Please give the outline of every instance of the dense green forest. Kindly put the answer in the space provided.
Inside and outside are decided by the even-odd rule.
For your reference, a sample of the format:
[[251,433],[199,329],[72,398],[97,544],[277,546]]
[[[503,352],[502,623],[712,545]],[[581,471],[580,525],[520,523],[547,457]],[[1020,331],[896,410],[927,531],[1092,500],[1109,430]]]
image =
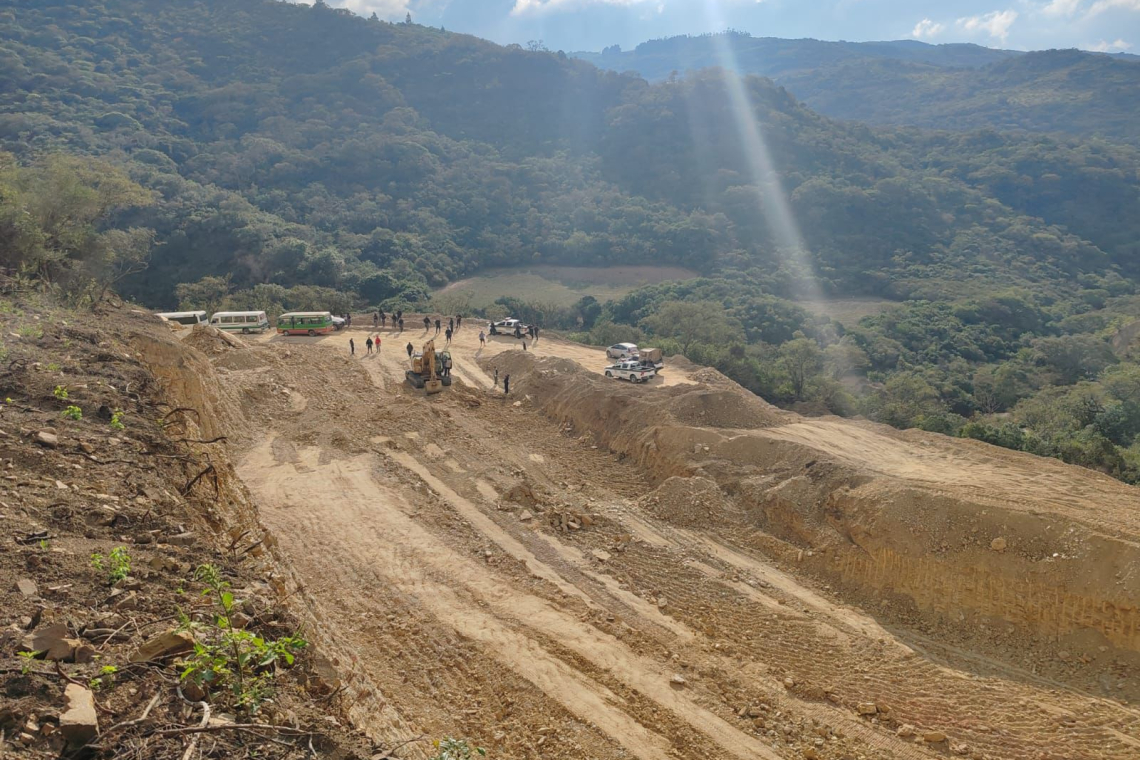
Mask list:
[[[524,50],[411,24],[391,24],[334,9],[261,0],[97,0],[87,3],[0,1],[0,181],[0,264],[97,303],[112,288],[153,307],[367,308],[426,304],[435,288],[483,268],[535,264],[679,264],[701,272],[697,280],[646,287],[615,303],[553,308],[514,293],[501,306],[597,343],[644,338],[713,365],[770,400],[808,410],[829,411],[992,440],[1136,479],[1139,368],[1130,363],[1129,324],[1140,315],[1140,152],[1102,140],[1007,134],[992,128],[960,133],[881,128],[826,119],[765,78],[737,80],[712,69],[655,85],[552,52]],[[880,315],[847,325],[796,304],[855,294],[898,303]],[[1027,59],[977,63],[981,71]]]
[[636,72],[652,81],[663,81],[674,75],[709,67],[732,66],[742,73],[770,77],[816,111],[831,117],[884,125],[907,125],[935,129],[965,130],[986,128],[1068,133],[1140,144],[1140,99],[1140,57],[1062,50],[1022,53],[963,44],[931,45],[915,41],[862,43],[754,38],[738,31],[718,35],[684,36],[646,42],[627,52],[613,46],[599,53],[576,52],[572,55],[607,69]]

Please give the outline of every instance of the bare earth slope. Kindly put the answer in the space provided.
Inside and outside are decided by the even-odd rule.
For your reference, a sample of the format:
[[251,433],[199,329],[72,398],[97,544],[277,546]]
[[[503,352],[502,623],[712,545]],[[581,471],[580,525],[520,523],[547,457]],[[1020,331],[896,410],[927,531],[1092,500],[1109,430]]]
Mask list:
[[[601,351],[545,338],[524,353],[515,340],[499,338],[480,350],[475,326],[465,326],[455,339],[456,384],[430,399],[404,384],[405,342],[423,343],[422,330],[385,334],[381,356],[363,356],[364,330],[317,340],[268,338],[239,347],[197,341],[210,352],[230,440],[242,457],[239,469],[309,605],[318,638],[336,658],[357,698],[356,721],[383,740],[461,731],[503,758],[920,758],[953,755],[982,758],[1134,758],[1140,755],[1140,715],[1129,702],[1134,696],[1137,498],[1133,489],[1086,471],[973,443],[831,419],[810,420],[775,410],[712,371],[676,361],[655,384],[633,386],[600,378]],[[491,387],[494,371],[513,377],[510,398]],[[419,745],[409,745],[406,757],[425,757]],[[347,356],[350,335],[359,355]]]

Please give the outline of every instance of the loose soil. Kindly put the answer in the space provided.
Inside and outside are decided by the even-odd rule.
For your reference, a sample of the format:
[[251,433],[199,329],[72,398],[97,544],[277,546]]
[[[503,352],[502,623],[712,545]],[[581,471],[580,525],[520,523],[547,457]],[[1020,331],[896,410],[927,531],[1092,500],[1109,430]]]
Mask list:
[[[1135,490],[1094,473],[980,444],[833,418],[807,419],[772,408],[713,371],[673,359],[656,382],[637,386],[601,377],[602,351],[544,336],[536,343],[499,337],[479,346],[479,325],[468,322],[453,340],[454,385],[430,397],[404,382],[409,340],[418,349],[431,334],[383,330],[380,354],[365,354],[365,328],[320,338],[224,338],[206,327],[154,339],[143,355],[173,402],[200,410],[205,436],[223,434],[251,511],[264,527],[276,584],[344,686],[338,697],[355,724],[381,747],[415,736],[464,735],[499,758],[683,758],[970,758],[1131,759],[1140,756],[1140,713],[1135,709],[1140,500]],[[398,757],[429,758],[427,745],[413,742]],[[509,397],[496,378],[512,377]]]

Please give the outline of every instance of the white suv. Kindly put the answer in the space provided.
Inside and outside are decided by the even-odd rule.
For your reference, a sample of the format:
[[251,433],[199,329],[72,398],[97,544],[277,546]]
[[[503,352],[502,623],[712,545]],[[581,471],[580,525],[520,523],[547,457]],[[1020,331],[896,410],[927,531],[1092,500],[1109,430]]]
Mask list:
[[618,343],[606,349],[606,354],[608,358],[623,360],[638,357],[639,351],[637,344],[627,343]]

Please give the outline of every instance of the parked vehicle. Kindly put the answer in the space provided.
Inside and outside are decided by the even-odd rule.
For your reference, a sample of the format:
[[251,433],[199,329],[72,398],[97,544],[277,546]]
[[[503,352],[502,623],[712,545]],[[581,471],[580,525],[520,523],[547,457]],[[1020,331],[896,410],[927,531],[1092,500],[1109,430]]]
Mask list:
[[491,335],[497,335],[501,334],[510,335],[515,335],[518,331],[524,335],[528,334],[528,326],[520,320],[513,318],[507,318],[505,319],[491,322],[489,326],[489,331]]
[[333,326],[336,331],[340,331],[346,327],[346,321],[344,318],[333,315],[332,320]]
[[655,368],[643,366],[638,359],[630,359],[604,368],[605,377],[627,380],[633,383],[646,382],[654,377],[657,373]]
[[255,332],[262,333],[271,326],[265,311],[247,311],[245,312],[216,312],[210,318],[210,324],[219,329],[226,331],[240,332],[244,334]]
[[191,326],[207,322],[208,315],[206,311],[188,311],[186,312],[176,312],[158,313],[157,316],[169,322],[177,323],[182,325]]
[[277,322],[277,333],[287,335],[305,335],[314,336],[320,334],[328,334],[334,330],[334,319],[330,312],[290,312],[279,315]]
[[659,371],[664,368],[663,353],[661,349],[657,348],[643,348],[639,350],[638,358],[642,366]]
[[639,350],[637,345],[632,343],[618,343],[606,349],[607,358],[622,360],[633,358],[639,355]]

